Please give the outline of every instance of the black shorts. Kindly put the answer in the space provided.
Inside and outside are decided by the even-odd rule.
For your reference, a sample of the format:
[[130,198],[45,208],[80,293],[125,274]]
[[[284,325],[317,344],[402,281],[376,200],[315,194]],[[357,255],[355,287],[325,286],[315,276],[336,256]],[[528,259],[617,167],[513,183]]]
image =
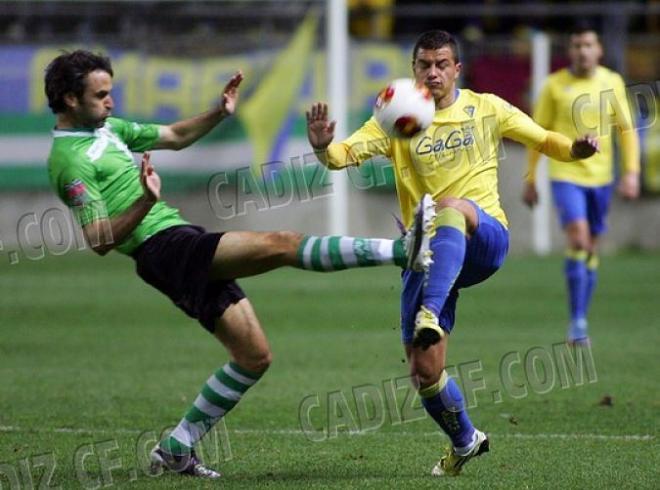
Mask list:
[[209,277],[213,258],[222,233],[207,233],[201,226],[183,225],[168,228],[152,236],[136,249],[132,255],[136,262],[136,271],[142,279],[169,297],[177,307],[193,318],[197,319],[205,329],[212,333],[215,329],[215,320],[220,317],[229,306],[246,297],[242,290],[234,280],[210,280]]

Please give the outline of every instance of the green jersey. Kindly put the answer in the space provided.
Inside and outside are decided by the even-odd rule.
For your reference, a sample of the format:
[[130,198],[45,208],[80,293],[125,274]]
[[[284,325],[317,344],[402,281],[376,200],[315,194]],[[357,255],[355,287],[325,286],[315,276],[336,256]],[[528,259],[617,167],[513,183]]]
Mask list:
[[[48,171],[51,184],[62,201],[73,210],[81,226],[85,226],[95,220],[117,216],[129,208],[144,193],[140,181],[140,168],[134,164],[132,152],[142,152],[151,149],[159,139],[159,126],[152,124],[138,124],[115,118],[108,118],[103,127],[93,130],[53,130],[54,137],[48,161]],[[121,253],[130,254],[143,242],[158,232],[175,225],[188,224],[175,209],[159,200],[127,238],[115,248]]]

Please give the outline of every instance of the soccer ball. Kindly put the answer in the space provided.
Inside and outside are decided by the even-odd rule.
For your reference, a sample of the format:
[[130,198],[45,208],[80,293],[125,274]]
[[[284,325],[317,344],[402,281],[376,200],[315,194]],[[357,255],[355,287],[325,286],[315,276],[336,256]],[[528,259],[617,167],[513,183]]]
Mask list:
[[378,123],[387,134],[393,137],[404,138],[410,138],[419,132],[429,127],[433,120],[435,112],[435,104],[432,94],[428,88],[412,79],[396,79],[380,92],[375,103],[373,114]]

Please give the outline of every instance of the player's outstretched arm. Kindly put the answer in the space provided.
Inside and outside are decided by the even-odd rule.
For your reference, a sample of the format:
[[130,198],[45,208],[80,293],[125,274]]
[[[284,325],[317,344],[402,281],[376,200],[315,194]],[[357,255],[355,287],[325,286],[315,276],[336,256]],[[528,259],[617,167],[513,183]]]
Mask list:
[[326,103],[318,102],[313,104],[306,114],[308,139],[320,163],[329,168],[335,170],[343,168],[352,163],[349,163],[349,154],[348,149],[341,144],[337,144],[331,145],[334,136],[336,121],[330,120],[328,106]]
[[187,147],[205,135],[225,118],[231,115],[235,112],[239,96],[238,88],[243,79],[243,74],[239,71],[229,80],[222,93],[222,99],[216,107],[200,115],[168,125],[161,126],[159,139],[153,149],[164,149],[179,150]]
[[534,148],[537,151],[546,155],[550,158],[558,161],[569,162],[588,158],[599,150],[599,144],[597,138],[589,135],[583,136],[572,141],[567,137],[559,133],[551,131],[547,131],[547,135],[543,142]]
[[530,165],[528,165],[528,174],[525,179],[525,185],[523,190],[522,199],[527,206],[532,208],[537,204],[539,198],[535,183],[534,171],[538,162],[538,158],[541,152],[553,159],[566,162],[584,159],[591,157],[595,152],[599,151],[599,145],[598,141],[595,137],[588,135],[578,138],[572,142],[570,139],[558,133],[549,131],[545,141],[540,146],[535,149],[530,149]]
[[583,136],[573,141],[562,134],[544,128],[518,109],[512,106],[496,96],[491,95],[491,99],[499,111],[499,120],[502,136],[510,138],[527,146],[537,152],[542,153],[555,160],[567,162],[588,158],[600,149],[596,137],[588,135]]
[[150,161],[150,153],[144,153],[141,164],[140,179],[144,194],[139,198],[124,212],[110,219],[106,218],[94,220],[83,228],[84,235],[90,247],[99,255],[105,255],[125,240],[128,236],[139,224],[149,212],[154,205],[160,198],[161,182],[159,177]]
[[336,122],[329,119],[327,103],[317,102],[306,112],[308,139],[319,161],[325,166],[333,170],[339,170],[351,166],[356,166],[376,155],[390,156],[390,140],[374,120],[369,120],[345,140],[337,143],[332,143],[334,136]]

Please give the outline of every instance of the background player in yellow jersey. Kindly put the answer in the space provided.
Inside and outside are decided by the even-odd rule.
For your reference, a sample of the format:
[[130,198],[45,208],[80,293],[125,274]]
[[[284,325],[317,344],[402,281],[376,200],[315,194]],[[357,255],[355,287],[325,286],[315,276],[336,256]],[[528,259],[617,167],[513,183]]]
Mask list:
[[[550,75],[534,108],[534,119],[542,126],[573,137],[586,131],[599,136],[600,152],[588,161],[580,160],[566,164],[550,159],[550,174],[553,198],[567,241],[565,271],[571,319],[567,335],[568,343],[588,344],[587,313],[596,283],[598,262],[597,250],[598,238],[606,229],[606,218],[612,194],[613,168],[612,125],[616,128],[619,135],[623,166],[619,189],[623,197],[633,199],[639,195],[639,143],[627,101],[624,83],[620,75],[598,64],[603,52],[597,34],[590,25],[576,27],[571,35],[568,49],[571,65]],[[535,184],[535,170],[541,154],[532,149],[529,153],[529,165],[523,199],[531,207],[537,203],[538,196]]]
[[433,125],[411,139],[388,138],[373,117],[345,141],[332,144],[335,123],[329,120],[327,104],[315,103],[307,115],[309,140],[321,161],[330,168],[337,169],[360,164],[375,155],[384,155],[393,161],[398,197],[405,226],[415,231],[424,226],[434,258],[427,272],[406,271],[403,275],[403,288],[401,305],[402,337],[412,376],[416,379],[424,408],[451,439],[452,447],[431,472],[435,475],[458,475],[466,461],[488,450],[488,436],[473,427],[464,407],[462,395],[455,381],[444,372],[448,338],[454,324],[458,290],[482,282],[498,270],[508,251],[507,221],[499,201],[497,174],[499,142],[502,137],[509,137],[559,160],[568,161],[591,156],[597,149],[595,139],[586,136],[573,142],[564,136],[544,129],[519,110],[495,95],[455,88],[461,69],[456,42],[448,32],[431,31],[421,35],[414,47],[412,65],[415,79],[429,88],[437,105]]

